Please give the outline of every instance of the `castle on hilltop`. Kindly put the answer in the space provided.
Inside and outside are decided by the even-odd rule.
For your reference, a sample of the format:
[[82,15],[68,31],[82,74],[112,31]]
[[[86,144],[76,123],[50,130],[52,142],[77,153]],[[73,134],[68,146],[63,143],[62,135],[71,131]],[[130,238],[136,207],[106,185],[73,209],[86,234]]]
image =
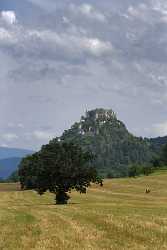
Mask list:
[[115,121],[117,118],[115,112],[114,112],[110,109],[111,110],[99,109],[94,109],[96,110],[87,111],[86,109],[85,116],[82,116],[79,123],[78,124],[78,132],[83,135],[86,133],[88,133],[91,135],[98,135],[100,127],[104,125],[105,123]]
[[85,118],[87,118],[101,121],[105,121],[113,119],[114,119],[118,118],[116,117],[116,113],[113,110],[109,109],[110,110],[104,109],[94,109],[96,110],[87,111],[86,109]]

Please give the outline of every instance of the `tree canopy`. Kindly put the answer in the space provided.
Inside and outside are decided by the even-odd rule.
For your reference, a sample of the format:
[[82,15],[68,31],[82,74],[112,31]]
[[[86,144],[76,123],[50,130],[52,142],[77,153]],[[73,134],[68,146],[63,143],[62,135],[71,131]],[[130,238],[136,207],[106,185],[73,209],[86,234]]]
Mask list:
[[68,193],[74,189],[81,193],[86,193],[87,188],[91,185],[91,182],[101,184],[102,186],[102,179],[98,177],[96,169],[92,165],[94,158],[92,154],[88,152],[84,152],[80,146],[78,146],[71,142],[60,142],[57,139],[42,147],[39,152],[25,158],[24,158],[20,164],[18,173],[19,173],[20,180],[22,189],[34,189],[41,195],[48,191],[56,194],[56,204],[66,204],[70,197]]

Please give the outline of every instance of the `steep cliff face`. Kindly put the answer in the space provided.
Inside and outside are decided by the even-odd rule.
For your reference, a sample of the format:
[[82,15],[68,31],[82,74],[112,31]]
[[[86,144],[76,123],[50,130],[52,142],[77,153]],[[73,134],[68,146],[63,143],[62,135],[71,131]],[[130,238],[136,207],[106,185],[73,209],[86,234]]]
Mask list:
[[87,111],[85,115],[81,117],[80,121],[75,123],[69,130],[64,131],[63,135],[58,139],[60,140],[73,141],[77,143],[87,150],[91,150],[96,156],[95,164],[101,173],[111,173],[116,176],[125,175],[127,170],[127,165],[134,163],[141,164],[150,161],[153,154],[150,141],[146,139],[136,137],[129,133],[126,127],[122,122],[118,120],[116,114],[112,110],[98,109],[94,109],[96,110]]
[[112,110],[96,109],[97,110],[87,111],[85,115],[81,117],[80,122],[76,123],[72,126],[70,130],[64,132],[63,137],[67,134],[65,133],[73,132],[77,134],[93,136],[99,135],[102,128],[104,128],[104,125],[110,124],[111,125],[114,123],[120,123],[117,119],[115,114]]

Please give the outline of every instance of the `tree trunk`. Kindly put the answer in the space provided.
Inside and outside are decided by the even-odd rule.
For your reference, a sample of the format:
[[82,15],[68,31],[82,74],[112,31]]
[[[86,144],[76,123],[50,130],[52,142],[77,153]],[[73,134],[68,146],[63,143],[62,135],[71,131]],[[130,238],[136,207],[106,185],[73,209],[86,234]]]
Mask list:
[[56,192],[56,197],[55,201],[56,199],[56,204],[59,205],[67,204],[69,199],[70,199],[70,197],[64,190],[60,190]]

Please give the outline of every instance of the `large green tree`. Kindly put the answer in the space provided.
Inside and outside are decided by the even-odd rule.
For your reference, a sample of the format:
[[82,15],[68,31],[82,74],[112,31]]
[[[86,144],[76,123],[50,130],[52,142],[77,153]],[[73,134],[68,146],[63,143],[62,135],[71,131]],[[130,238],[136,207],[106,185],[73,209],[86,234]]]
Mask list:
[[24,158],[20,164],[18,173],[19,173],[20,180],[22,189],[34,189],[41,195],[48,191],[53,192],[56,196],[56,204],[67,204],[70,197],[69,192],[74,189],[82,193],[86,193],[87,188],[91,185],[91,182],[103,185],[102,184],[102,179],[98,177],[96,169],[92,165],[94,158],[92,154],[88,152],[83,152],[80,146],[78,146],[71,142],[59,142],[58,140],[54,140],[47,145],[43,146],[39,152],[25,158]]

